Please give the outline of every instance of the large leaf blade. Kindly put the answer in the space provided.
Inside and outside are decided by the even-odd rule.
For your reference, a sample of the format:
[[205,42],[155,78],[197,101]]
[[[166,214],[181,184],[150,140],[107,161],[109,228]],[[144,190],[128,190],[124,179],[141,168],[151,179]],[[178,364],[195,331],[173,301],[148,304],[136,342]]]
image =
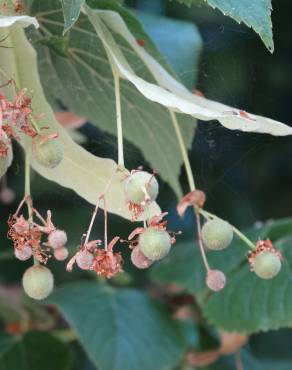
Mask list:
[[[272,52],[274,51],[274,47],[271,16],[272,6],[271,0],[240,0],[242,1],[234,0],[203,0],[206,3],[213,8],[217,8],[225,15],[229,16],[239,23],[243,22],[249,27],[250,27],[258,34],[268,49]],[[178,0],[176,0],[189,6],[195,4],[202,5],[202,0]]]
[[121,368],[121,363],[124,370],[137,369],[143,365],[143,370],[154,370],[171,369],[179,360],[182,354],[183,346],[178,329],[164,310],[143,294],[131,289],[123,289],[115,290],[108,286],[99,286],[93,282],[66,285],[54,293],[48,302],[57,305],[69,323],[74,329],[85,350],[95,365],[104,370],[117,370]]

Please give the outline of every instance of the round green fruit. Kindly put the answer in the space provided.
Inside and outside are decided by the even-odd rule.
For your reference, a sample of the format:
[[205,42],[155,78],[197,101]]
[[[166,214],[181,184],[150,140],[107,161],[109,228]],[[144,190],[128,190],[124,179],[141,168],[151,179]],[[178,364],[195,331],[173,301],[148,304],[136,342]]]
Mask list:
[[153,261],[159,260],[165,257],[169,253],[171,246],[171,238],[166,230],[157,229],[153,227],[148,227],[141,235],[140,233],[138,244],[139,247],[144,256]]
[[269,251],[265,251],[260,253],[255,257],[254,264],[254,271],[256,275],[263,279],[270,279],[276,276],[279,272],[281,268],[281,261],[279,256],[275,253]]
[[53,274],[51,272],[48,268],[42,265],[33,265],[32,267],[28,268],[25,272],[23,276],[22,282],[25,293],[30,297],[37,300],[41,300],[47,298],[52,291],[53,290],[54,282]]
[[136,171],[127,178],[125,182],[125,193],[127,201],[131,202],[139,205],[146,201],[144,200],[154,201],[158,195],[159,187],[158,183],[155,177],[151,174],[147,172],[143,171]]
[[208,249],[213,250],[221,250],[225,248],[232,242],[233,236],[233,230],[231,225],[227,222],[223,220],[219,219],[213,219],[208,221],[203,225],[202,230],[202,237],[204,244]]
[[35,159],[38,163],[44,167],[49,168],[54,168],[59,165],[63,158],[63,152],[62,147],[57,138],[49,138],[45,135],[40,134],[33,138],[32,143],[33,154]]

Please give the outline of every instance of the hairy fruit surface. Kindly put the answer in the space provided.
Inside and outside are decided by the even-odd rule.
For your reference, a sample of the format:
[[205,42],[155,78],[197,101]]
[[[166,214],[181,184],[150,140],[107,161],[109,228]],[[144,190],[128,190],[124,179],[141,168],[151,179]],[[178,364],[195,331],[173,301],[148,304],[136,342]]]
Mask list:
[[47,298],[52,291],[53,290],[54,282],[53,274],[51,272],[48,268],[42,265],[37,264],[32,266],[26,270],[23,276],[22,281],[23,287],[25,292],[29,297],[37,300],[41,300]]
[[171,246],[171,238],[169,234],[166,230],[162,229],[158,229],[154,227],[148,227],[144,232],[140,234],[139,239],[139,243],[138,245],[140,249],[144,256],[153,261],[159,260],[165,257],[169,253]]
[[208,221],[203,225],[202,230],[202,238],[205,245],[208,249],[213,250],[221,250],[225,248],[232,242],[233,236],[233,230],[230,224],[224,220],[218,219],[213,219]]

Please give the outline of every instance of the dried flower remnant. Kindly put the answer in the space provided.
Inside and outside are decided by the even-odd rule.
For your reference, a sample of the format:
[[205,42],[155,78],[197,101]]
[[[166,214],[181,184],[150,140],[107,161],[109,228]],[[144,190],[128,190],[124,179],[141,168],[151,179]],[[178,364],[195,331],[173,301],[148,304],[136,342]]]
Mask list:
[[122,258],[121,253],[117,252],[113,253],[113,248],[118,241],[120,237],[116,237],[108,244],[107,249],[102,249],[96,248],[95,254],[93,262],[92,269],[96,271],[97,274],[109,278],[113,277],[118,273],[122,272]]
[[250,270],[256,273],[256,275],[263,279],[270,279],[276,276],[280,271],[283,258],[281,252],[274,247],[270,239],[265,240],[261,240],[257,242],[255,251],[250,251],[248,255],[248,259],[250,266]]
[[17,94],[15,82],[12,78],[5,84],[0,87],[3,87],[8,85],[12,85],[14,96],[14,100],[9,100],[4,94],[0,94],[0,104],[2,119],[2,127],[8,136],[8,137],[18,139],[17,131],[20,131],[29,136],[34,137],[37,133],[37,129],[32,122],[33,120],[32,109],[31,105],[32,99],[27,93],[27,89],[23,88]]
[[118,241],[120,237],[115,237],[108,245],[106,249],[99,247],[103,244],[101,240],[94,240],[80,246],[77,252],[70,260],[67,265],[67,271],[71,272],[74,264],[76,263],[78,267],[84,270],[93,270],[99,275],[104,277],[109,278],[113,277],[120,272],[122,272],[122,255],[118,252],[113,252],[113,247]]
[[[60,143],[57,141],[58,133],[43,133],[36,125],[35,119],[39,118],[43,115],[34,116],[32,109],[32,97],[27,93],[27,89],[23,88],[17,94],[15,81],[12,78],[0,87],[4,87],[10,85],[12,86],[14,98],[13,100],[8,99],[4,94],[0,93],[0,117],[2,131],[7,135],[8,139],[13,138],[17,140],[21,140],[19,136],[20,132],[32,138],[33,149],[33,153],[37,161],[42,165],[49,168],[54,168],[60,163],[63,157],[63,152]],[[7,150],[5,145],[0,141],[0,154]]]
[[177,211],[180,217],[184,216],[186,209],[190,206],[194,206],[199,208],[203,208],[204,205],[206,200],[206,196],[204,192],[200,190],[194,190],[185,195],[180,201],[177,206]]
[[[17,259],[24,261],[33,256],[35,260],[42,263],[46,263],[52,254],[53,247],[46,241],[44,239],[57,230],[51,220],[51,212],[47,211],[47,220],[44,220],[37,210],[32,205],[32,201],[30,197],[26,197],[21,202],[16,212],[9,218],[8,223],[9,228],[8,237],[12,240],[14,248],[14,253]],[[25,202],[30,210],[28,218],[27,218],[22,214],[20,214],[21,209]],[[34,213],[42,222],[42,226],[33,221],[33,217]],[[65,255],[67,250],[63,244],[63,256]],[[60,260],[62,258],[55,258]]]

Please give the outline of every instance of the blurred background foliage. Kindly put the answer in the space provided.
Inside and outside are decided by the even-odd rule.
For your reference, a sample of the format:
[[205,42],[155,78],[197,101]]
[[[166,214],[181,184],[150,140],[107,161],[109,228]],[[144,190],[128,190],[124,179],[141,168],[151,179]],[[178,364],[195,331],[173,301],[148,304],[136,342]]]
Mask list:
[[[200,90],[207,97],[261,115],[267,116],[289,124],[292,120],[292,85],[291,60],[292,40],[290,36],[291,21],[290,12],[292,5],[283,0],[275,2],[272,16],[274,33],[275,51],[273,56],[267,51],[256,34],[244,25],[240,25],[207,6],[189,8],[174,2],[154,0],[129,0],[125,3],[134,10],[149,34],[154,40],[162,53],[188,88]],[[242,133],[229,131],[218,124],[203,122],[198,125],[190,156],[198,187],[207,193],[207,208],[241,228],[247,227],[258,221],[291,216],[292,192],[292,168],[290,162],[292,154],[291,138]],[[72,253],[80,241],[80,237],[87,227],[93,207],[70,191],[48,182],[34,173],[32,189],[35,206],[41,211],[52,209],[55,224],[69,233],[69,247]],[[243,353],[244,364],[248,370],[275,369],[291,369],[292,337],[290,328],[279,331],[253,335]],[[19,286],[22,274],[29,264],[13,260],[10,243],[6,238],[5,221],[15,208],[23,191],[23,162],[21,150],[15,144],[15,157],[13,166],[9,170],[6,183],[17,193],[17,199],[10,205],[1,205],[1,230],[0,279],[2,286]],[[149,281],[148,272],[138,271],[131,266],[125,257],[125,273],[110,283],[116,286],[127,285],[141,289],[162,301],[170,312],[174,312],[181,306],[196,305],[191,296],[182,292],[174,295],[171,286],[162,290]],[[117,153],[116,139],[88,123],[79,130],[86,138],[84,147],[96,155],[115,158]],[[176,199],[168,184],[162,183],[158,201],[162,208],[170,213],[170,228],[184,230],[184,240],[194,238],[194,223],[190,212],[182,222],[175,213]],[[94,368],[81,347],[74,341],[68,353],[60,347],[63,358],[61,362],[58,352],[51,354],[48,370],[75,369],[89,370]],[[66,330],[66,323],[53,311],[48,312],[30,303],[24,303],[26,310],[33,319],[33,330],[52,329],[56,336],[42,339],[48,344],[57,339],[64,346],[64,337],[57,338],[56,327]],[[182,329],[189,345],[200,350],[210,350],[218,347],[218,334],[199,320],[198,328],[186,320]],[[67,281],[79,279],[93,280],[93,275],[76,271],[70,274],[65,272],[63,264],[55,262],[51,264],[54,273],[57,287]],[[135,168],[142,164],[146,169],[150,169],[137,148],[126,142],[126,159],[128,168]],[[120,234],[126,237],[131,228],[128,222],[110,215],[110,236]],[[14,332],[8,324],[13,319],[2,306],[11,300],[11,293],[0,292],[1,315],[4,331]],[[204,369],[235,369],[234,358],[226,357]],[[97,238],[102,228],[102,218],[98,218],[94,231]],[[24,343],[39,342],[36,334],[29,334]],[[12,344],[4,337],[0,342],[0,351]],[[182,170],[181,185],[186,193],[187,187],[185,175]],[[181,365],[179,369],[185,370],[194,368]],[[19,369],[16,361],[10,369]],[[0,363],[0,370],[5,369],[4,364]],[[43,328],[40,323],[48,324]]]

